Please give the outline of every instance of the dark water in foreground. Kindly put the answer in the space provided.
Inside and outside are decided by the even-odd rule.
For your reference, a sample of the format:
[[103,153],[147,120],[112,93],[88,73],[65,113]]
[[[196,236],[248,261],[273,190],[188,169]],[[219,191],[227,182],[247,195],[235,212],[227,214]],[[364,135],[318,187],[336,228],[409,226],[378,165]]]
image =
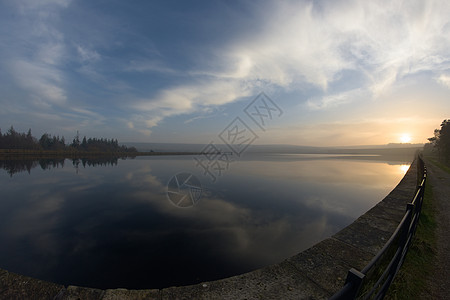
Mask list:
[[[379,201],[400,181],[407,169],[406,162],[373,160],[351,157],[333,157],[321,155],[260,155],[231,163],[229,169],[214,183],[196,166],[191,156],[140,157],[94,166],[90,163],[74,166],[71,160],[64,160],[64,166],[36,164],[30,172],[15,173],[12,177],[5,171],[0,172],[0,268],[14,272],[60,283],[101,288],[158,288],[176,285],[184,285],[227,277],[278,262],[303,250],[343,228]],[[196,175],[203,187],[202,197],[194,207],[180,209],[167,199],[167,183],[178,172],[190,172]]]

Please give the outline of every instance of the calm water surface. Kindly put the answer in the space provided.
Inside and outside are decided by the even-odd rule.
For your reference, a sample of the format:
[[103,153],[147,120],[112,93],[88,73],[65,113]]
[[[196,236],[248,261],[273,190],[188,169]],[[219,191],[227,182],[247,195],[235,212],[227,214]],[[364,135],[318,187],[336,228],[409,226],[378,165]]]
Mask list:
[[[63,165],[48,169],[48,165],[39,164],[29,172],[0,172],[0,268],[59,283],[104,288],[160,288],[175,285],[183,285],[227,277],[278,262],[303,250],[340,230],[378,202],[398,184],[407,169],[404,161],[382,161],[371,158],[315,155],[268,155],[258,154],[231,163],[229,169],[214,183],[196,166],[191,156],[139,157],[135,159],[119,160],[117,164],[104,166],[73,165],[72,160],[65,160]],[[178,208],[167,199],[167,184],[173,175],[180,172],[192,172],[201,182],[204,191],[198,203],[190,208]]]

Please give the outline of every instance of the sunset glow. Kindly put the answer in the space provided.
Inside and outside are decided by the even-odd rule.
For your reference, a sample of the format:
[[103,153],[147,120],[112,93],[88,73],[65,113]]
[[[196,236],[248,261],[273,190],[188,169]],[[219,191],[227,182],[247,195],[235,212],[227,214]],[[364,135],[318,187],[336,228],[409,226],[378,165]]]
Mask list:
[[410,135],[408,134],[403,134],[400,138],[401,143],[410,143],[411,141],[412,140]]

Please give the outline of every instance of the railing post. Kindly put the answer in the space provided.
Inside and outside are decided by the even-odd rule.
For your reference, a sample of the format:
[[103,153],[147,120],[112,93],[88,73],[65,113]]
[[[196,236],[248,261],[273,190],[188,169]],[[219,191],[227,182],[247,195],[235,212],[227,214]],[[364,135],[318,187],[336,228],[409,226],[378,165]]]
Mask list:
[[346,299],[355,299],[362,285],[362,283],[365,277],[365,275],[357,270],[353,268],[351,268],[348,272],[345,284],[350,283],[352,284],[350,292],[346,295]]

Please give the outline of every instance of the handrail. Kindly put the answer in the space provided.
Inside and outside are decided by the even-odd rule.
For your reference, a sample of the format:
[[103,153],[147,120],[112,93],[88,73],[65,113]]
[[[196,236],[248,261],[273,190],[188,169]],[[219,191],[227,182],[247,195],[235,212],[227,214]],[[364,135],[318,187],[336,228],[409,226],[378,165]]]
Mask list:
[[[403,263],[418,224],[422,206],[427,175],[427,171],[422,159],[419,155],[417,159],[418,179],[418,183],[416,192],[411,202],[407,204],[406,211],[399,224],[389,239],[382,248],[368,264],[360,271],[351,268],[348,272],[346,281],[343,287],[330,298],[330,300],[353,299],[359,298],[366,299],[383,299],[389,287]],[[361,288],[367,281],[368,274],[373,270],[384,260],[388,250],[392,250],[394,253],[379,277],[375,279],[377,281],[364,293],[360,292]]]
[[361,272],[361,273],[366,274],[372,269],[391,245],[393,242],[397,237],[399,233],[403,228],[404,224],[407,220],[411,212],[410,210],[407,210],[401,221],[396,229],[389,239],[383,247],[377,254],[364,268]]

